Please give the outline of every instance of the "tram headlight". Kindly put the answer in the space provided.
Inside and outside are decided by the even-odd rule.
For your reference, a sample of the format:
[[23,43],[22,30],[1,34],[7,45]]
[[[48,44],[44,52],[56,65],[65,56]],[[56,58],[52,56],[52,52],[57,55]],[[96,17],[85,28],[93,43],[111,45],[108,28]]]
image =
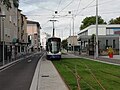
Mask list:
[[61,54],[61,52],[57,53],[60,54]]
[[47,53],[51,54],[53,53],[49,52]]

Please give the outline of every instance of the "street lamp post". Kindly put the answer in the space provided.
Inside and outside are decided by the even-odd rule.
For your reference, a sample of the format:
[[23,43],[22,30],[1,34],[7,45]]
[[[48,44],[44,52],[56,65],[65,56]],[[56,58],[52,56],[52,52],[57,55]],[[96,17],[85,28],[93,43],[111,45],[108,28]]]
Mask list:
[[[72,24],[73,32],[73,54],[74,52],[74,14],[72,14],[72,18],[73,22]],[[69,14],[71,14],[71,11],[68,11]]]
[[71,21],[70,23],[70,46],[69,44],[70,48],[70,51],[72,51],[71,42]]
[[3,37],[2,36],[3,42],[3,65],[5,65],[4,56],[4,45],[5,47],[4,38],[4,18],[7,16],[5,15],[0,15],[1,18],[2,16],[1,21],[1,29]]
[[75,52],[74,49],[74,15],[72,15],[73,23],[73,54]]
[[96,41],[95,46],[96,44],[96,49],[95,58],[98,58],[98,0],[96,0]]
[[52,22],[53,22],[53,38],[55,35],[55,29],[54,22],[58,21],[56,20],[48,20]]
[[119,36],[119,56],[120,54],[120,34]]

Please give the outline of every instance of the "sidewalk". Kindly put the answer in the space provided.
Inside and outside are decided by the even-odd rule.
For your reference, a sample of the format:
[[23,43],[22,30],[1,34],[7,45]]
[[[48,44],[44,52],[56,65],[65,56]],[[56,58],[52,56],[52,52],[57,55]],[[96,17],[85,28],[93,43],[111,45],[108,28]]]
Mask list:
[[[113,58],[110,59],[116,59],[120,60],[120,55],[113,55]],[[101,56],[99,57],[105,58],[109,58],[110,60],[109,56]]]
[[[5,65],[3,65],[3,62],[0,62],[0,70],[1,70],[12,65],[13,64],[14,64],[20,61],[24,58],[31,56],[33,53],[26,53],[24,54],[19,55],[15,58],[17,59],[11,60],[13,59],[9,60],[5,60]],[[37,54],[37,53],[36,52],[36,54]]]
[[[28,56],[34,53],[25,53],[23,54],[18,54],[16,57],[16,59],[12,60],[13,59],[9,60],[5,60],[5,65],[15,61],[22,58],[26,56]],[[3,66],[3,62],[1,60],[0,65],[1,66]]]
[[51,61],[45,59],[45,57],[42,58],[44,59],[39,60],[35,73],[33,79],[30,89],[31,90],[69,90],[59,74],[54,66]]

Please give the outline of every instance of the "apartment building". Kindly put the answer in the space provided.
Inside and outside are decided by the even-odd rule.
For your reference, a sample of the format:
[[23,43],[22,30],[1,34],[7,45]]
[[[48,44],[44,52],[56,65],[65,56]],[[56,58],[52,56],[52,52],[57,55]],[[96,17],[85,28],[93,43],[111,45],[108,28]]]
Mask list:
[[27,28],[27,17],[25,15],[21,14],[21,10],[19,8],[18,10],[18,14],[17,12],[18,16],[18,31],[17,35],[18,39],[18,45],[17,50],[19,53],[23,52],[27,52],[27,45],[28,41],[27,37],[28,39]]
[[41,27],[39,23],[40,22],[33,21],[29,21],[28,19],[27,24],[27,31],[29,39],[29,46],[28,47],[29,51],[39,51],[40,49],[41,42],[40,41],[40,31]]
[[3,49],[3,41],[5,45],[4,46],[4,51],[5,59],[6,61],[8,54],[7,56],[8,53],[6,52],[11,51],[13,57],[14,57],[13,54],[15,51],[13,49],[13,41],[17,40],[17,9],[13,4],[12,2],[14,1],[11,0],[11,7],[8,11],[6,7],[7,6],[4,6],[1,2],[0,5],[0,15],[5,15],[5,17],[0,17],[0,62],[2,60],[3,52],[2,53]]

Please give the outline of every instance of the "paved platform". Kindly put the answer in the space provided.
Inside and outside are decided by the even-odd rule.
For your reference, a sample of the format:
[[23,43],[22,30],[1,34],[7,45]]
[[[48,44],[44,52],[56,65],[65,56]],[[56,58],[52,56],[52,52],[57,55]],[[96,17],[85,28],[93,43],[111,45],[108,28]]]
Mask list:
[[[110,59],[116,59],[120,60],[120,55],[113,55],[113,58]],[[105,58],[109,58],[110,60],[109,56],[99,56]]]
[[43,59],[41,59],[38,63],[35,73],[32,83],[30,90],[69,90],[65,83],[64,82],[54,66],[51,61],[47,60],[43,57]]
[[[85,54],[81,54],[83,55],[79,54],[79,52],[75,52],[75,53],[69,51],[69,52],[64,51],[65,54],[61,57],[65,58],[83,58],[92,60],[105,63],[109,64],[118,65],[120,66],[120,55],[114,55],[113,58],[109,58],[108,56],[99,56],[99,57],[95,59],[94,56],[89,56]],[[77,56],[78,57],[76,57],[76,56]]]

